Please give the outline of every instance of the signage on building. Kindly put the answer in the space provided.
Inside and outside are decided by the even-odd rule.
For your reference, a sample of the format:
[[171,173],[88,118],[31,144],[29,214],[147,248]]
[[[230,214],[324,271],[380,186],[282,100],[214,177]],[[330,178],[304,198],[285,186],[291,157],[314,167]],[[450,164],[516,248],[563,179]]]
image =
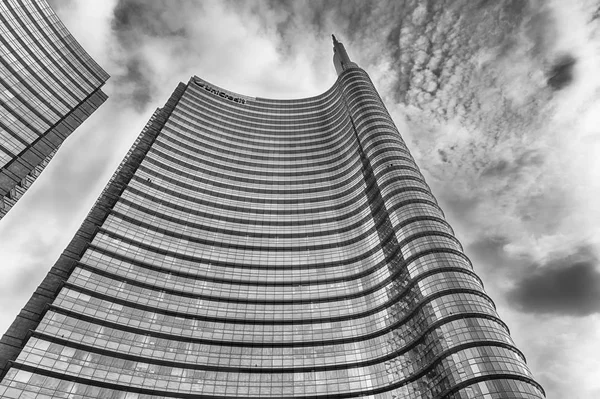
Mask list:
[[237,103],[244,104],[246,103],[246,99],[240,97],[219,89],[213,87],[209,85],[205,82],[200,80],[195,79],[194,82],[200,87],[204,88],[205,90],[221,97]]

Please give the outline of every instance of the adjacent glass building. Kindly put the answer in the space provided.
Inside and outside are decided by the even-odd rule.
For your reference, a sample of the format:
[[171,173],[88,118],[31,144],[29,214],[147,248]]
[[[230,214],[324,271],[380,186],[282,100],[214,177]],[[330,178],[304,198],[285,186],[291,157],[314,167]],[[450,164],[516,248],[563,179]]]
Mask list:
[[1,395],[6,398],[412,398],[544,398],[542,388],[533,380],[522,353],[517,349],[429,189],[366,72],[351,62],[341,44],[334,41],[334,63],[339,75],[334,85],[320,96],[297,100],[275,100],[238,95],[196,77],[178,86],[164,107],[157,110],[112,178],[74,238],[0,343]]
[[92,113],[108,98],[100,89],[108,76],[80,46],[62,24],[45,0],[1,0],[0,5],[0,219],[5,215],[46,166],[64,140]]

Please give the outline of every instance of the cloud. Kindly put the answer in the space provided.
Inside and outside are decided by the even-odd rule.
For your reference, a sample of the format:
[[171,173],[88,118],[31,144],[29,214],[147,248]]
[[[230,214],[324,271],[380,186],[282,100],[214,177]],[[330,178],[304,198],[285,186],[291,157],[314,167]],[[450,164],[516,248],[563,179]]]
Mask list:
[[563,250],[547,253],[544,260],[536,261],[534,255],[514,245],[509,237],[495,236],[482,236],[467,246],[466,251],[473,261],[477,272],[486,276],[494,284],[486,288],[494,293],[493,298],[499,299],[504,297],[515,310],[529,314],[580,317],[600,313],[600,262],[594,247],[583,244],[565,251]]
[[530,166],[536,167],[541,166],[544,162],[544,155],[538,150],[525,149],[521,152],[517,152],[510,154],[515,157],[512,159],[505,158],[492,160],[482,171],[480,176],[484,178],[497,178],[509,176],[513,177],[521,173],[529,173],[526,169]]
[[[184,3],[178,7],[165,7],[165,3],[161,2],[154,2],[150,3],[139,0],[120,0],[115,7],[113,16],[112,25],[112,29],[123,34],[122,39],[126,39],[127,35],[135,31],[139,31],[150,36],[161,38],[176,36],[187,36],[188,32],[185,25],[187,19],[176,18],[179,14],[183,14],[182,10],[189,10],[189,1]],[[201,9],[202,5],[200,3],[198,9]],[[129,37],[135,40],[135,37]]]
[[505,250],[506,245],[510,244],[510,240],[506,237],[498,236],[483,236],[476,241],[470,244],[467,251],[473,259],[481,260],[485,260],[489,265],[493,265],[495,270],[499,270],[503,268],[508,264],[512,262]]
[[588,247],[580,247],[573,253],[554,258],[541,265],[536,265],[534,270],[523,278],[509,294],[512,302],[524,312],[532,313],[555,314],[578,316],[585,316],[595,313],[600,313],[600,263],[598,257]]
[[146,106],[148,106],[152,99],[152,83],[146,70],[148,64],[138,57],[131,57],[126,63],[126,74],[116,77],[118,83],[123,85],[120,90],[119,97],[121,98],[130,100],[135,110],[140,111],[144,110]]
[[574,72],[575,59],[571,56],[567,55],[566,56],[560,57],[554,64],[548,74],[548,85],[552,87],[553,89],[558,90],[562,89],[571,84],[574,78],[573,74]]

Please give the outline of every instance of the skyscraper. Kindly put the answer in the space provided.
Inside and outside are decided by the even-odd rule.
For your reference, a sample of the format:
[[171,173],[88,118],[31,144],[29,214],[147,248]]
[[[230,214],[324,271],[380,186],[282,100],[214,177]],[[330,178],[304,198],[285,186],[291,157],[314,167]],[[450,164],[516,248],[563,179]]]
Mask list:
[[45,0],[5,0],[0,3],[0,220],[43,170],[65,139],[107,99],[100,88],[109,77],[80,46],[62,24]]
[[185,398],[351,398],[543,398],[542,388],[533,380],[522,354],[516,347],[442,213],[366,72],[352,62],[341,44],[334,39],[334,64],[339,76],[333,87],[317,97],[295,100],[275,100],[238,95],[196,77],[176,88],[164,107],[155,112],[75,236],[0,343],[1,374],[0,395],[15,397],[139,398],[162,397]]

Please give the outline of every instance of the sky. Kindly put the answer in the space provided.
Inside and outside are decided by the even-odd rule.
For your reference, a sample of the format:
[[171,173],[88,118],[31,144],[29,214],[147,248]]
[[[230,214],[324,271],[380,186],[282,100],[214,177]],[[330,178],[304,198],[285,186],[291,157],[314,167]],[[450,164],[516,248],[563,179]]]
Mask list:
[[600,45],[600,2],[596,0],[534,0],[244,1],[51,0],[51,5],[77,40],[111,76],[104,89],[110,99],[67,140],[41,176],[0,223],[0,331],[5,331],[72,237],[103,188],[154,110],[163,105],[177,84],[195,75],[234,92],[256,97],[299,98],[321,94],[337,79],[332,62],[331,32],[344,44],[353,60],[370,74],[400,131],[466,251],[533,372],[551,398],[587,399],[600,397],[600,200]]

